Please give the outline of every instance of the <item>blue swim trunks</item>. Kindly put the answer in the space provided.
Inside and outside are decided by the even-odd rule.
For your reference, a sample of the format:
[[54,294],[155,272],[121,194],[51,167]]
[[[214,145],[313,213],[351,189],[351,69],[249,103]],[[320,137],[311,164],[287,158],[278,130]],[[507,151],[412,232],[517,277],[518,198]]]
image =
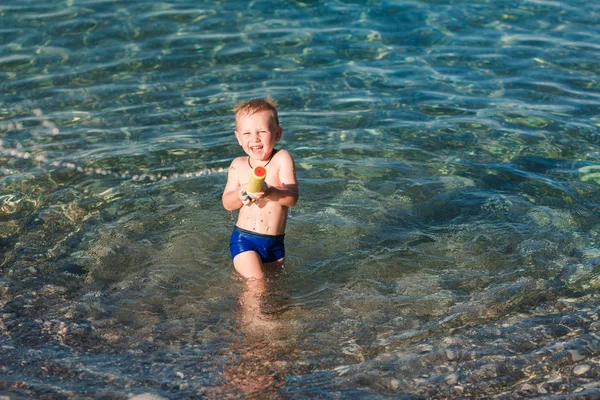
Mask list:
[[248,251],[255,251],[259,255],[262,262],[267,263],[273,262],[281,259],[285,257],[284,238],[285,235],[269,235],[252,232],[235,226],[230,239],[230,250],[232,259],[239,254]]

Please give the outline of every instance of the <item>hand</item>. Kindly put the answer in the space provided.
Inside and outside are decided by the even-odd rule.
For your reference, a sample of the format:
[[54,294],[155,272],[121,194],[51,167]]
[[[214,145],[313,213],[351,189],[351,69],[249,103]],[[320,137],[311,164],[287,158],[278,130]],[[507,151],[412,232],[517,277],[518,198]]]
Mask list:
[[252,204],[253,201],[255,201],[252,196],[254,194],[250,193],[247,193],[243,188],[239,193],[239,198],[243,205],[248,205]]
[[265,197],[265,193],[263,192],[256,192],[252,193],[244,191],[243,189],[240,193],[240,199],[242,203],[242,204],[247,206],[252,204]]
[[271,188],[265,183],[263,183],[262,191],[258,192],[250,193],[243,190],[240,191],[240,199],[243,205],[250,205],[254,203],[263,198],[267,197],[271,190]]

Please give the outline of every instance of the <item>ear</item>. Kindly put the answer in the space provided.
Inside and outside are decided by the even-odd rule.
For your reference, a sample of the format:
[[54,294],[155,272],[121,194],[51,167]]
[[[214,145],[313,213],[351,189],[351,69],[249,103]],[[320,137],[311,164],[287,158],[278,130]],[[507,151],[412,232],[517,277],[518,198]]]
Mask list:
[[281,139],[283,130],[281,127],[278,127],[278,128],[275,134],[275,141],[277,142]]
[[241,146],[242,144],[240,140],[240,135],[238,131],[236,129],[234,132],[239,145]]

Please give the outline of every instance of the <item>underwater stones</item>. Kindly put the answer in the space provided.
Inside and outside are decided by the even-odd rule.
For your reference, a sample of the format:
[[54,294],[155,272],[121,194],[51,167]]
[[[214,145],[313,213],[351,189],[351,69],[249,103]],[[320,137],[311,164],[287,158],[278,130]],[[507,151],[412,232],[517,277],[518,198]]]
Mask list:
[[494,378],[498,376],[497,364],[493,363],[488,363],[483,365],[478,369],[474,371],[473,370],[473,375],[479,379],[485,379]]
[[558,338],[562,337],[566,335],[571,331],[568,327],[561,325],[553,325],[548,328],[545,332],[548,337]]
[[504,114],[504,120],[509,123],[515,124],[527,128],[537,128],[537,129],[545,127],[551,123],[551,120],[541,117],[528,115],[514,114]]
[[591,368],[592,367],[588,364],[580,364],[582,365],[578,365],[573,368],[573,374],[578,376],[586,374]]
[[566,380],[562,375],[557,374],[549,377],[547,381],[542,383],[538,385],[538,389],[539,393],[545,394],[552,393],[561,393],[565,391],[568,387]]
[[549,207],[539,206],[529,211],[527,215],[537,224],[541,227],[558,229],[562,231],[571,231],[575,225],[573,217],[569,211],[560,211]]
[[144,394],[140,394],[129,397],[129,400],[166,400],[166,398],[150,393],[142,393]]
[[537,394],[538,392],[537,387],[534,385],[530,383],[525,383],[521,385],[520,385],[517,392],[527,395]]
[[40,217],[39,213],[40,212],[36,213],[30,218],[29,219],[25,225],[28,230],[34,230],[41,227],[46,223],[44,219]]
[[581,252],[581,256],[586,259],[594,259],[592,258],[600,259],[600,249],[599,249],[595,247],[584,247],[577,250]]
[[78,235],[70,235],[64,240],[65,245],[71,248],[76,248],[79,243],[80,243],[81,239],[82,238]]
[[456,385],[458,382],[459,377],[458,374],[454,373],[447,376],[445,382],[449,385]]
[[346,343],[348,344],[343,345],[341,349],[341,350],[344,354],[349,355],[354,357],[361,362],[365,360],[365,356],[364,351],[361,346],[355,343]]
[[589,326],[590,330],[599,331],[600,331],[600,322],[596,322],[598,321],[591,323]]
[[568,352],[570,355],[570,357],[573,362],[578,362],[586,359],[586,355],[581,353],[579,350],[571,350]]
[[434,350],[434,346],[430,344],[424,343],[426,344],[421,344],[417,346],[417,349],[419,353],[423,354],[432,352]]
[[[5,221],[0,221],[0,247],[7,247],[14,241],[13,237],[17,235],[21,229],[21,225],[16,219],[10,219]],[[6,218],[6,216],[2,216],[5,218]]]
[[462,189],[466,187],[475,187],[476,183],[471,179],[459,176],[443,176],[439,178],[440,182],[447,190]]
[[600,165],[590,165],[580,168],[578,170],[582,175],[580,179],[583,182],[592,182],[600,185]]
[[62,271],[67,274],[81,276],[86,274],[87,273],[86,268],[78,264],[72,263],[67,263],[62,267]]
[[397,390],[401,387],[401,383],[400,380],[394,378],[390,380],[389,387],[393,390]]
[[43,296],[46,296],[59,294],[63,294],[67,292],[66,288],[62,286],[58,286],[53,284],[48,284],[43,287],[43,288],[39,290],[39,294]]
[[587,289],[592,288],[596,289],[600,287],[600,279],[598,275],[598,271],[600,268],[600,259],[598,258],[583,260],[583,262],[574,264],[570,264],[564,267],[560,278],[572,288],[583,289]]
[[458,354],[455,350],[449,349],[447,349],[445,355],[446,353],[446,357],[449,361],[453,361],[457,360],[458,356]]

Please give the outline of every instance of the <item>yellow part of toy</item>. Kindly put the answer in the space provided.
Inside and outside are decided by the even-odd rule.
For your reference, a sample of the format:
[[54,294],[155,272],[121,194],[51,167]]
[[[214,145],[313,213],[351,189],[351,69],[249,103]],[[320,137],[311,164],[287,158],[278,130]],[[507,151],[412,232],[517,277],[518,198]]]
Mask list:
[[250,179],[246,187],[246,193],[252,193],[261,192],[263,187],[263,182],[265,181],[267,173],[266,168],[259,166],[253,169],[251,174]]

